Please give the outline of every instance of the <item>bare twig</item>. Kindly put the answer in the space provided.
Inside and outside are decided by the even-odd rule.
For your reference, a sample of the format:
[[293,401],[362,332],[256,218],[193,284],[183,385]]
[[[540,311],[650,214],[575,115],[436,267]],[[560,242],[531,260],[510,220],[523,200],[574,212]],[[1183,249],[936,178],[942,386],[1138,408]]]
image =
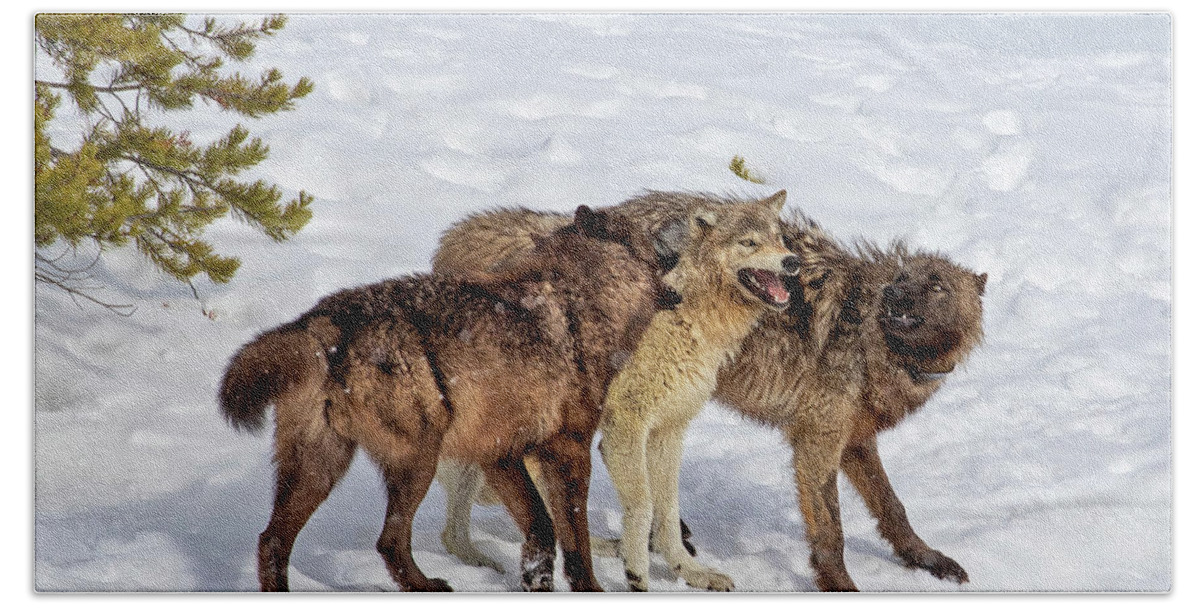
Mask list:
[[53,276],[35,269],[35,280],[44,283],[57,287],[67,292],[78,307],[82,309],[77,298],[83,298],[121,316],[130,317],[136,312],[136,306],[132,304],[117,304],[104,301],[90,295],[84,291],[85,287],[70,284],[70,280]]
[[70,250],[65,250],[55,257],[47,257],[39,251],[35,252],[35,281],[54,286],[67,292],[76,306],[82,308],[79,298],[92,302],[116,314],[127,317],[132,316],[137,309],[134,304],[119,304],[106,301],[87,293],[88,290],[104,289],[102,287],[88,286],[84,282],[92,278],[89,272],[100,260],[100,250],[87,265],[79,268],[66,268],[59,262]]

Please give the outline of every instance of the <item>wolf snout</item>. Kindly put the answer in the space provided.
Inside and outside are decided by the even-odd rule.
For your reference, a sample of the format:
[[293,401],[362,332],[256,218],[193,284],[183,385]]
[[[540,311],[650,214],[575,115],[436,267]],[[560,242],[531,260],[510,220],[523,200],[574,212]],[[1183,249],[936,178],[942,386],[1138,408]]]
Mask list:
[[882,293],[884,301],[889,307],[904,308],[910,308],[914,305],[914,301],[906,290],[895,285],[888,285],[883,288]]
[[802,263],[799,257],[794,255],[789,255],[782,260],[782,268],[785,274],[792,276],[798,274]]

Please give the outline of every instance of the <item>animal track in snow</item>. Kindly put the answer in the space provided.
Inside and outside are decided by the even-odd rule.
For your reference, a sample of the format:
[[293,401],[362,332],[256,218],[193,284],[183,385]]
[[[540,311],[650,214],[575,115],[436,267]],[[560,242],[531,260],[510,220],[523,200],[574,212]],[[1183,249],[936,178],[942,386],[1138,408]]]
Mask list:
[[367,79],[361,78],[361,74],[349,73],[327,72],[321,77],[322,89],[333,99],[339,102],[347,102],[359,104],[366,104],[371,101],[372,95]]
[[420,161],[421,168],[430,175],[451,183],[470,187],[489,193],[497,192],[508,181],[508,171],[493,164],[476,157],[460,153],[448,152],[440,152]]
[[993,191],[1007,192],[1015,189],[1024,182],[1029,168],[1032,162],[1032,147],[1029,143],[1022,141],[1005,146],[999,151],[983,160],[980,166],[987,187]]
[[981,150],[988,142],[990,138],[980,132],[976,129],[968,129],[959,125],[952,131],[951,136],[952,140],[962,149],[968,151],[974,151]]
[[562,137],[558,135],[552,135],[544,144],[540,153],[540,157],[547,162],[552,164],[569,166],[570,165],[577,165],[582,159],[582,155]]
[[865,168],[877,178],[893,188],[901,192],[935,197],[942,196],[953,182],[955,175],[953,171],[934,166],[924,166],[901,162],[888,162],[870,165]]

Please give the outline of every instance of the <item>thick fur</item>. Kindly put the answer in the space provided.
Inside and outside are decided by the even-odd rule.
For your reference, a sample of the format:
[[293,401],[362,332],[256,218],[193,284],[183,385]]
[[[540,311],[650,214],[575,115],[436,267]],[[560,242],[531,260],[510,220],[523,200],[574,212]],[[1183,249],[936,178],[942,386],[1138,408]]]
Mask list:
[[[910,251],[900,243],[886,249],[866,244],[847,249],[830,238],[813,221],[795,212],[784,223],[785,242],[803,261],[800,276],[784,278],[792,294],[791,305],[783,315],[768,314],[745,341],[737,358],[720,372],[715,395],[721,402],[753,419],[781,429],[793,447],[798,497],[807,525],[817,586],[824,590],[855,588],[842,560],[843,545],[835,479],[838,468],[845,472],[879,523],[879,530],[906,566],[922,568],[941,578],[967,582],[967,572],[953,560],[928,546],[915,534],[880,462],[875,436],[924,404],[941,385],[941,377],[961,362],[982,339],[982,303],[987,274],[976,275],[939,255]],[[917,336],[887,330],[888,303],[883,294],[888,287],[898,309],[906,298],[929,308],[924,329]],[[613,547],[605,540],[593,539],[593,550],[611,555]],[[447,529],[467,529],[466,519],[447,520]],[[932,274],[938,275],[941,291],[930,291]],[[482,230],[472,237],[487,239]]]
[[[287,564],[296,535],[344,473],[357,447],[361,447],[381,466],[388,493],[387,519],[377,546],[394,580],[404,590],[450,590],[443,580],[426,578],[411,557],[411,520],[433,477],[439,455],[477,464],[525,534],[522,556],[524,588],[551,590],[556,536],[564,555],[564,568],[572,590],[598,590],[588,548],[586,499],[590,476],[590,448],[607,388],[656,312],[677,302],[679,296],[662,282],[660,264],[648,237],[625,220],[582,207],[571,224],[538,239],[531,253],[513,258],[502,271],[452,278],[441,275],[416,275],[332,294],[295,321],[260,335],[233,357],[220,387],[221,410],[236,428],[261,428],[268,405],[275,406],[276,493],[271,519],[259,542],[259,578],[263,590],[287,590]],[[551,519],[523,464],[527,456],[539,461]]]
[[[676,309],[656,315],[634,354],[610,387],[604,410],[602,452],[624,510],[621,550],[631,590],[645,590],[648,574],[647,546],[653,529],[654,547],[690,586],[724,591],[734,587],[730,577],[699,565],[684,545],[678,517],[678,476],[684,430],[714,391],[718,368],[737,352],[741,342],[768,308],[787,305],[786,293],[781,301],[771,301],[771,294],[786,291],[777,275],[796,272],[800,261],[783,244],[778,215],[786,195],[782,192],[761,201],[740,201],[674,193],[651,193],[617,206],[612,210],[638,222],[654,234],[660,255],[677,254],[677,265],[671,273],[671,282],[684,299]],[[497,261],[441,255],[451,251],[469,251],[470,247],[447,247],[448,241],[505,239],[509,244],[494,250],[512,250],[512,231],[491,231],[494,225],[508,225],[507,215],[529,213],[516,210],[494,212],[462,222],[444,235],[435,268],[462,272],[489,267]],[[757,281],[778,285],[775,293]],[[747,271],[755,273],[756,279],[747,280]]]
[[795,304],[783,315],[770,315],[744,342],[740,355],[720,372],[715,398],[748,417],[781,430],[791,445],[799,505],[806,523],[817,587],[822,590],[856,590],[843,561],[843,539],[838,502],[837,473],[840,467],[862,496],[883,534],[906,566],[924,568],[939,577],[966,583],[967,572],[953,560],[930,547],[915,534],[882,466],[876,445],[876,433],[892,427],[926,402],[939,387],[943,379],[982,339],[982,297],[987,276],[974,274],[939,255],[909,250],[900,243],[885,249],[861,244],[853,254],[836,244],[805,218],[797,216],[789,223],[790,244],[805,261],[799,280],[791,284]]

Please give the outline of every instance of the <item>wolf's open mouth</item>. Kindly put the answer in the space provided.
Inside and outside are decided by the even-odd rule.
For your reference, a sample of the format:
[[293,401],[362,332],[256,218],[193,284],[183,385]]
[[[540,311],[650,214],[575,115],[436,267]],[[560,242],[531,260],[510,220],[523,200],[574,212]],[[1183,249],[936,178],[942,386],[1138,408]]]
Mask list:
[[779,309],[787,308],[790,298],[790,293],[777,274],[763,269],[744,268],[738,271],[738,279],[746,289],[769,306]]
[[885,306],[884,314],[880,317],[880,321],[890,329],[897,330],[913,330],[919,327],[925,322],[924,318],[918,315],[913,315],[907,312],[896,312],[889,306]]

